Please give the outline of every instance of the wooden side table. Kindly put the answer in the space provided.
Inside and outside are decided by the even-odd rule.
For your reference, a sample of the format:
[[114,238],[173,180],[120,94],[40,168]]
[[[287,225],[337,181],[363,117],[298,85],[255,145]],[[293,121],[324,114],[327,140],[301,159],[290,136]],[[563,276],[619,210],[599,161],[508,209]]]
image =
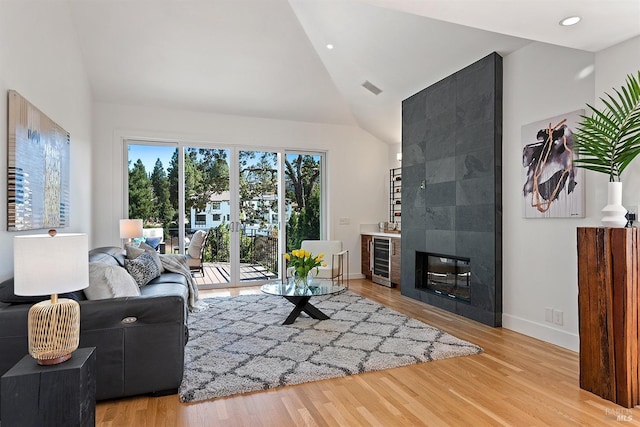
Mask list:
[[640,404],[640,367],[639,362],[640,340],[639,334],[640,318],[640,252],[640,228],[628,228],[580,227],[577,231],[578,255],[578,296],[580,351],[580,387],[627,408]]
[[95,371],[95,347],[77,349],[68,361],[52,366],[41,366],[28,354],[1,377],[1,386],[0,418],[2,427],[21,426],[95,426],[95,416],[96,376]]

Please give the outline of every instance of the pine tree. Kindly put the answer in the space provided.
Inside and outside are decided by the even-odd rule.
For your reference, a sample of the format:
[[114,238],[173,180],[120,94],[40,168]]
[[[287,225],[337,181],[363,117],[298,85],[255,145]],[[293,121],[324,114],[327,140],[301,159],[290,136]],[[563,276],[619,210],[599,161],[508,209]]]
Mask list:
[[146,172],[144,165],[139,158],[129,173],[129,218],[140,218],[146,221],[153,217],[155,210],[154,208],[155,204],[153,188],[150,180]]
[[164,226],[168,226],[169,222],[173,219],[174,213],[171,203],[169,191],[169,180],[159,157],[156,161],[151,177],[151,181],[155,197],[156,203],[155,209],[156,213],[156,221]]

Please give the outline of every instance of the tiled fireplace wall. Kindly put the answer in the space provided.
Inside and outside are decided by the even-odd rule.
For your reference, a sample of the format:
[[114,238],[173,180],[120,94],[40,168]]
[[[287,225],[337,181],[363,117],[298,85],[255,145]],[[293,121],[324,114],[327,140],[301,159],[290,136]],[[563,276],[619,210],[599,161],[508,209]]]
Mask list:
[[[492,326],[501,326],[502,314],[501,158],[502,132],[502,57],[494,53],[404,100],[402,104],[403,198],[402,224],[402,294]],[[471,268],[471,297],[469,302],[438,295],[416,288],[416,251],[470,258]]]

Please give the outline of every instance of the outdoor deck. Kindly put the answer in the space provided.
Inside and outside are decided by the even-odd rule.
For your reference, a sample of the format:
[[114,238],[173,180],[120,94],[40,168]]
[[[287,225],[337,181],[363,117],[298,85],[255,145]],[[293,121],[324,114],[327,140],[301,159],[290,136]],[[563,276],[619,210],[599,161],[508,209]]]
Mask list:
[[[227,287],[231,284],[230,281],[230,263],[217,262],[213,263],[203,263],[204,269],[204,275],[194,271],[193,276],[199,288],[204,288]],[[241,264],[240,268],[241,278],[241,282],[255,280],[267,280],[277,278],[277,276],[269,271],[263,266],[255,264]]]

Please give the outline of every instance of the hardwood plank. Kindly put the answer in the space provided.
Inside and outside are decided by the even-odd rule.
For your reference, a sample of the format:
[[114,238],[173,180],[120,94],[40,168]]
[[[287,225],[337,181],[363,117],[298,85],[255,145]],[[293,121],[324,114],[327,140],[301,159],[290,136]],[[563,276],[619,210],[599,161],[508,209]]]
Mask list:
[[[501,328],[492,328],[402,296],[397,288],[386,288],[365,280],[350,280],[350,290],[483,347],[483,354],[418,364],[399,368],[287,387],[261,392],[189,404],[181,404],[176,395],[157,398],[144,396],[97,403],[96,426],[174,425],[179,426],[287,426],[306,425],[329,426],[366,426],[378,422],[383,426],[518,425],[620,425],[615,414],[631,415],[631,420],[623,424],[640,426],[640,413],[635,409],[626,409],[579,388],[580,373],[577,353]],[[259,287],[201,290],[200,295],[204,298],[245,293],[259,293]]]

